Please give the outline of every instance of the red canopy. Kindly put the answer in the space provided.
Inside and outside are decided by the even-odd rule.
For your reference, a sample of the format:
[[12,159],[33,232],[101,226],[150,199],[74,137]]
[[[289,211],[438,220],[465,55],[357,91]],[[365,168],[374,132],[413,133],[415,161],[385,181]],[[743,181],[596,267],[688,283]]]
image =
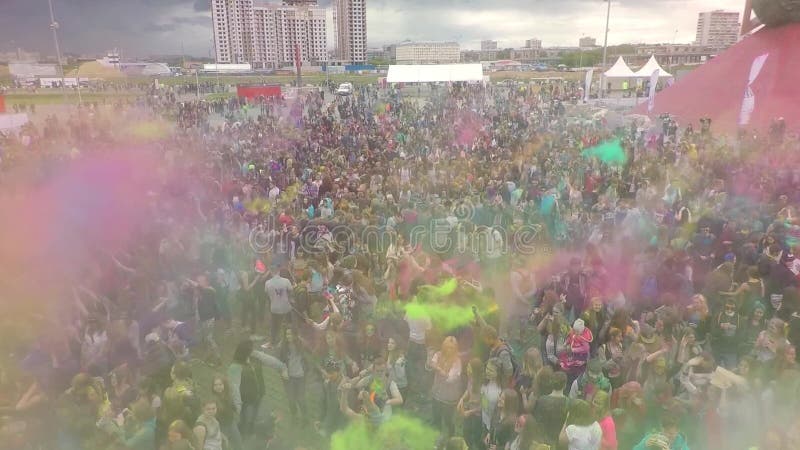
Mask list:
[[[789,130],[800,130],[800,44],[800,22],[776,28],[765,28],[746,38],[715,58],[686,75],[656,96],[654,110],[649,114],[653,116],[669,112],[682,124],[692,123],[697,128],[700,118],[707,117],[711,119],[713,131],[734,132],[738,129],[739,119],[753,61],[761,55],[769,54],[758,76],[751,86],[755,99],[755,104],[747,129],[766,129],[774,118],[783,117]],[[647,101],[633,109],[634,113],[647,114]]]

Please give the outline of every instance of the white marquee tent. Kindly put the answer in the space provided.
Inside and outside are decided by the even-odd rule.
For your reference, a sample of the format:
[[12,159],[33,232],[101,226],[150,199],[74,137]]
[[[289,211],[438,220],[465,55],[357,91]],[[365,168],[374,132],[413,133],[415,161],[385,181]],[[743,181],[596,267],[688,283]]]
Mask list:
[[388,70],[387,79],[387,83],[408,83],[431,82],[459,82],[468,81],[479,82],[484,80],[483,72],[483,68],[481,64],[447,64],[443,65],[391,65]]
[[625,62],[623,58],[620,56],[613,66],[607,71],[603,74],[607,78],[633,78],[636,76],[634,73]]
[[673,78],[673,75],[670,74],[661,67],[654,56],[652,56],[645,65],[635,73],[635,76],[639,78],[650,78],[655,70],[659,68],[659,78]]

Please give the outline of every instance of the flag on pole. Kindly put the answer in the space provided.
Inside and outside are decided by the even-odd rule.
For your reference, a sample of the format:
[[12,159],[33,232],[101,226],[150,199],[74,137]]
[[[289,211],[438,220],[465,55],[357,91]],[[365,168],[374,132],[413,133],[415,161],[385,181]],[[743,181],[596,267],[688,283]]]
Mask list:
[[655,106],[655,99],[656,89],[659,77],[660,69],[655,69],[650,78],[650,85],[648,105],[648,112],[652,112]]
[[590,91],[592,83],[593,73],[593,69],[589,69],[586,75],[585,83],[585,87],[584,100],[587,103],[590,97]]
[[739,117],[739,125],[742,126],[749,124],[753,112],[755,108],[755,95],[752,89],[753,84],[759,75],[770,53],[765,53],[755,58],[751,66],[748,83],[744,95]]

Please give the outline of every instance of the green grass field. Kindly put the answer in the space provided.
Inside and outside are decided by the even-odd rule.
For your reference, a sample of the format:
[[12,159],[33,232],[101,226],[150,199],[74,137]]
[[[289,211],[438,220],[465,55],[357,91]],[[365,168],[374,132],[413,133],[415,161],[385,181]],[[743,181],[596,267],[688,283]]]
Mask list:
[[[80,98],[76,92],[69,92],[65,94],[59,91],[53,92],[27,93],[13,93],[5,95],[7,106],[11,107],[14,105],[46,105],[69,104],[77,104]],[[113,102],[120,99],[130,98],[135,95],[131,93],[101,93],[81,92],[80,99],[85,103],[104,103]]]

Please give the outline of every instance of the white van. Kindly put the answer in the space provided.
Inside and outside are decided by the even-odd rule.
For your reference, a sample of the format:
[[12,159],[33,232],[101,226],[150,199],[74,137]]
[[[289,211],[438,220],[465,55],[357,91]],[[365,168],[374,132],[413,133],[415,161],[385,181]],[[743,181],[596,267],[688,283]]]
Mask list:
[[336,91],[336,94],[342,96],[348,96],[352,94],[353,92],[353,87],[352,83],[341,83]]

